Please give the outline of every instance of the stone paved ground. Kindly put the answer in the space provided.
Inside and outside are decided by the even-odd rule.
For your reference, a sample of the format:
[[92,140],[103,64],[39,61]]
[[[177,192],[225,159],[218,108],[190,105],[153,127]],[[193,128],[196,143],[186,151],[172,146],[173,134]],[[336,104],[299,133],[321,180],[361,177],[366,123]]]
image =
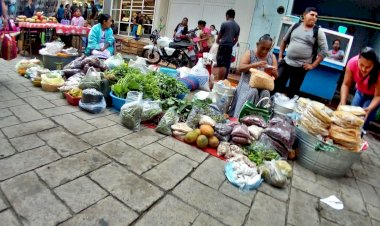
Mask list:
[[[365,137],[370,141],[371,149],[363,154],[360,162],[356,163],[346,177],[338,179],[330,179],[314,174],[293,162],[294,176],[285,189],[276,189],[264,183],[257,191],[242,193],[227,182],[223,173],[223,162],[218,159],[169,137],[158,134],[147,128],[135,133],[121,126],[116,112],[108,109],[103,114],[93,115],[81,111],[76,107],[68,106],[59,93],[48,93],[36,88],[27,80],[17,75],[14,70],[15,61],[8,62],[0,61],[0,220],[0,224],[5,226],[20,225],[44,226],[53,225],[75,226],[82,225],[148,225],[197,225],[284,225],[288,226],[337,225],[380,225],[380,142],[369,136]],[[318,199],[334,194],[344,201],[344,210],[336,211],[320,203]]]

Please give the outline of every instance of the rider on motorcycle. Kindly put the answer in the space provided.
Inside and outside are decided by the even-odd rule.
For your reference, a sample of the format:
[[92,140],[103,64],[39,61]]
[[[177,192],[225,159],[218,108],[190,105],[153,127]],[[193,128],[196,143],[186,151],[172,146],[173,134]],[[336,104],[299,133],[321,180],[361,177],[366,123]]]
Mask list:
[[186,34],[188,33],[188,18],[186,17],[184,17],[181,23],[179,23],[176,27],[174,31],[173,38],[175,42],[178,42],[183,40],[187,40]]

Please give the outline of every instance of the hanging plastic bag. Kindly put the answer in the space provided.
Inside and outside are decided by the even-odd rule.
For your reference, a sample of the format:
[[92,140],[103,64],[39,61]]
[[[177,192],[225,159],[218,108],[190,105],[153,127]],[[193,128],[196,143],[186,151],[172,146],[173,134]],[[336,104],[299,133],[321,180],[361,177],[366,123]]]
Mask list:
[[165,135],[172,135],[172,131],[171,126],[178,122],[179,118],[179,117],[174,107],[172,107],[168,109],[165,114],[161,119],[155,130],[160,133],[161,133]]
[[138,131],[140,128],[141,119],[143,110],[142,98],[143,94],[144,93],[132,91],[127,93],[127,98],[134,101],[132,101],[128,102],[121,107],[120,114],[122,124],[128,128],[129,129],[134,131]]
[[119,53],[109,58],[104,62],[107,67],[112,70],[112,69],[121,65],[124,63],[124,60],[121,54]]
[[281,173],[281,171],[276,164],[275,160],[273,160],[269,162],[265,162],[261,167],[260,165],[259,170],[262,176],[266,182],[276,187],[283,188],[286,184],[287,179],[286,176]]
[[209,80],[210,78],[208,70],[204,67],[202,58],[199,58],[197,63],[190,71],[189,75],[197,77],[199,82],[199,89],[201,90],[208,91],[209,93],[210,89]]

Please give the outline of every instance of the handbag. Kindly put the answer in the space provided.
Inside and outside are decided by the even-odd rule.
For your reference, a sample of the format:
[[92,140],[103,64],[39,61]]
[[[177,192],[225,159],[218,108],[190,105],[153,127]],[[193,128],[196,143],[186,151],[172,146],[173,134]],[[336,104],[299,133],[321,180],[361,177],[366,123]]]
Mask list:
[[265,100],[269,100],[269,98],[267,97],[265,97],[261,99],[256,105],[249,101],[246,101],[241,110],[239,116],[239,120],[244,117],[250,115],[257,115],[263,117],[263,119],[267,122],[268,122],[272,114],[272,112],[268,101],[268,105],[264,107],[259,107],[260,103]]
[[137,32],[136,34],[139,36],[141,36],[143,33],[142,25],[138,25]]
[[1,57],[5,60],[11,60],[16,58],[17,56],[17,43],[14,37],[11,36],[9,32],[3,32],[2,37],[1,53]]
[[273,91],[274,87],[274,78],[262,71],[255,69],[251,68],[253,69],[250,69],[251,75],[249,84],[251,88],[263,89],[271,91]]

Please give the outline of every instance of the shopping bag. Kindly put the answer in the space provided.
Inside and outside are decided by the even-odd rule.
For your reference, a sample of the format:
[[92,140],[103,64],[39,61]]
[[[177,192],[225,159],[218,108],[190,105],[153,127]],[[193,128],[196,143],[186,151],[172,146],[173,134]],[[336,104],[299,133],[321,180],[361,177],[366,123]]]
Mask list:
[[17,56],[17,43],[14,37],[13,37],[7,32],[2,34],[2,39],[1,52],[1,57],[6,60],[11,60],[16,58]]
[[239,120],[244,117],[250,115],[257,115],[263,117],[263,119],[267,122],[268,122],[271,116],[272,112],[270,107],[268,106],[263,107],[259,107],[259,104],[263,101],[268,99],[270,98],[262,98],[258,103],[257,105],[253,104],[252,102],[248,101],[244,104],[240,112],[239,116]]
[[142,25],[138,25],[137,32],[136,34],[139,36],[141,36],[143,33]]

